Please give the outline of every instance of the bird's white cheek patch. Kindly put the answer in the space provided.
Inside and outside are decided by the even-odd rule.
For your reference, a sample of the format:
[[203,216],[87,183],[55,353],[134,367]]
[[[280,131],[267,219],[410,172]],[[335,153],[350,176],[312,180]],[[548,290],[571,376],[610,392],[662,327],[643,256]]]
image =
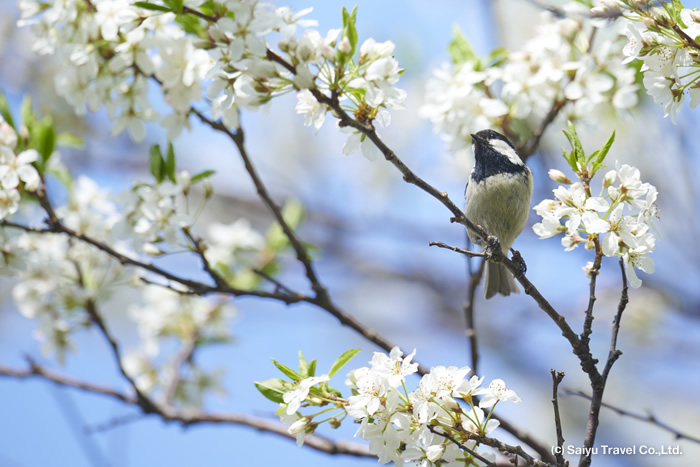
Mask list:
[[513,148],[504,141],[497,139],[491,139],[489,142],[492,147],[497,151],[507,156],[510,161],[514,164],[519,165],[524,165],[521,159]]

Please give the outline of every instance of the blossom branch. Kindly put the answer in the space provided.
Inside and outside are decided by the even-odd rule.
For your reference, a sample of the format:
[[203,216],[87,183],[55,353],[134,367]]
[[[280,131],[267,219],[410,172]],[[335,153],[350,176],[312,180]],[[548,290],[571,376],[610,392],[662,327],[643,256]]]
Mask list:
[[560,467],[568,465],[563,455],[563,445],[565,440],[563,436],[558,400],[558,388],[565,375],[563,371],[557,371],[550,369],[553,383],[552,394],[552,401],[554,413],[555,425],[557,440],[557,446],[558,448],[555,453],[557,464],[558,467]]
[[[651,424],[674,435],[674,439],[683,439],[700,444],[700,437],[693,436],[682,432],[659,420],[656,416],[651,413],[644,415],[626,410],[602,401],[601,406],[610,410],[621,416],[628,417]],[[570,389],[566,389],[564,392],[565,395],[580,397],[590,401],[592,397],[582,391]]]
[[[25,370],[18,370],[0,365],[0,376],[11,377],[21,379],[36,377],[64,386],[69,387],[96,394],[104,395],[118,400],[124,403],[140,407],[146,413],[153,413],[159,416],[166,422],[176,422],[186,426],[205,423],[214,424],[226,424],[247,426],[262,432],[272,433],[290,440],[295,440],[295,436],[288,433],[288,427],[281,423],[237,413],[230,413],[216,414],[200,412],[193,413],[180,411],[164,412],[155,404],[156,412],[148,412],[141,404],[138,399],[119,392],[111,388],[83,382],[62,375],[42,367],[28,357],[29,369]],[[333,455],[346,455],[358,457],[376,457],[370,453],[365,445],[344,441],[334,441],[316,434],[312,434],[305,437],[305,445],[320,452]]]
[[180,277],[165,270],[151,263],[143,262],[120,253],[104,242],[72,229],[63,224],[56,215],[45,191],[43,184],[37,191],[37,198],[49,217],[46,220],[47,228],[39,228],[7,221],[0,221],[0,225],[25,231],[30,233],[41,234],[51,234],[62,233],[93,246],[115,259],[121,264],[136,267],[155,274],[175,283],[185,286],[194,295],[205,295],[213,293],[223,293],[234,296],[251,296],[279,300],[287,304],[297,303],[303,301],[305,297],[299,294],[289,294],[278,292],[271,292],[256,290],[237,289],[225,284],[219,284],[215,287],[196,281]]
[[[193,113],[203,122],[215,130],[226,134],[235,144],[243,160],[246,170],[249,174],[256,188],[258,194],[280,225],[285,235],[289,240],[296,254],[298,260],[302,263],[311,286],[315,293],[314,297],[304,296],[299,300],[313,304],[327,311],[339,320],[341,324],[351,328],[369,340],[388,352],[396,345],[385,338],[373,329],[366,326],[344,311],[335,304],[326,288],[321,283],[315,271],[311,259],[299,238],[283,217],[280,209],[271,197],[255,168],[244,144],[244,133],[240,127],[234,132],[229,129],[222,123],[209,118],[193,108]],[[428,369],[423,366],[419,366],[419,373],[427,375]]]

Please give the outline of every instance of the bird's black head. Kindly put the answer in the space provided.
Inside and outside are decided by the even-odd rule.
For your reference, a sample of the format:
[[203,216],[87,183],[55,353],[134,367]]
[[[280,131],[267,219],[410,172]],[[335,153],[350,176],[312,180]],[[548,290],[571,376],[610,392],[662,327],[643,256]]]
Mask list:
[[483,130],[471,135],[475,159],[475,164],[471,179],[479,181],[491,176],[502,173],[520,173],[526,170],[521,158],[517,153],[512,143],[503,135],[493,130]]

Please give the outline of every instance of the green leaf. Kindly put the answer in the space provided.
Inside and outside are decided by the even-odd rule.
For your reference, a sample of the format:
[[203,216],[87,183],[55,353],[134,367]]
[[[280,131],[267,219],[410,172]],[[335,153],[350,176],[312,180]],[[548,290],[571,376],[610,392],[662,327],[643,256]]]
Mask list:
[[317,360],[313,360],[309,363],[308,370],[308,377],[312,377],[315,376],[316,367],[317,363]]
[[75,148],[80,149],[84,148],[84,143],[82,139],[78,136],[72,133],[68,132],[64,132],[57,135],[56,140],[56,146]]
[[72,177],[70,173],[67,169],[63,168],[64,169],[52,169],[47,171],[63,184],[69,191],[71,190],[73,185],[73,181]]
[[165,164],[163,160],[162,154],[159,145],[156,144],[151,146],[150,151],[150,162],[149,160],[150,171],[153,176],[158,183],[162,182],[164,178],[163,168]]
[[310,376],[309,373],[309,364],[305,358],[301,350],[298,352],[299,356],[299,373],[302,377],[302,379],[304,379]]
[[191,177],[191,178],[190,182],[193,184],[205,179],[215,174],[217,172],[213,170],[206,170],[204,171],[199,173]]
[[206,38],[206,28],[202,24],[199,19],[195,16],[190,14],[176,15],[175,22],[180,24],[185,32],[201,38]]
[[184,1],[182,0],[164,0],[164,3],[171,8],[171,10],[177,14],[181,14],[183,10],[183,5]]
[[170,181],[176,182],[176,177],[175,173],[176,169],[175,170],[176,165],[174,149],[172,143],[169,143],[168,148],[167,154],[164,166],[165,176],[167,176]]
[[275,366],[283,373],[291,379],[296,382],[300,381],[303,379],[300,374],[288,367],[280,363],[273,359],[274,360],[272,360]]
[[468,41],[457,24],[453,25],[453,40],[448,47],[448,51],[452,60],[455,65],[459,65],[469,61],[479,59]]
[[349,55],[351,58],[355,52],[358,39],[356,27],[355,25],[356,21],[357,6],[355,6],[350,14],[344,6],[342,12],[342,37],[347,37],[349,42],[350,42],[351,48]]
[[3,93],[0,93],[0,114],[6,122],[16,130],[16,129],[9,107],[9,105],[5,96]]
[[[563,130],[573,149],[573,160],[580,163],[582,166],[586,164],[585,155],[582,145],[574,127],[573,123],[569,121],[568,124],[568,130]],[[576,171],[580,170],[575,163],[572,167]],[[573,163],[569,160],[570,165]]]
[[303,206],[299,201],[294,199],[289,199],[285,204],[282,209],[281,213],[284,220],[292,229],[296,229],[300,224],[303,218],[304,214],[304,210]]
[[504,48],[496,48],[488,55],[487,60],[488,67],[494,67],[500,65],[508,59],[509,53],[508,49]]
[[343,352],[336,360],[333,364],[328,374],[330,378],[335,375],[344,365],[358,353],[360,352],[360,349],[350,349],[350,350]]
[[39,134],[39,144],[38,151],[41,156],[43,162],[45,166],[45,164],[53,153],[55,148],[55,132],[51,123],[42,125]]
[[263,396],[272,401],[278,403],[284,403],[283,396],[286,391],[285,386],[285,381],[280,378],[274,378],[261,382],[256,381],[254,383],[257,389],[261,392]]
[[32,109],[32,103],[31,96],[26,95],[23,100],[20,107],[21,111],[22,121],[23,125],[25,125],[31,134],[34,125],[37,120],[36,116]]
[[606,156],[615,140],[615,132],[614,130],[609,138],[603,146],[599,151],[594,163],[594,170],[597,170],[597,168],[601,167]]
[[133,4],[134,6],[142,8],[148,10],[165,12],[169,12],[172,10],[171,9],[165,6],[143,1],[138,1]]

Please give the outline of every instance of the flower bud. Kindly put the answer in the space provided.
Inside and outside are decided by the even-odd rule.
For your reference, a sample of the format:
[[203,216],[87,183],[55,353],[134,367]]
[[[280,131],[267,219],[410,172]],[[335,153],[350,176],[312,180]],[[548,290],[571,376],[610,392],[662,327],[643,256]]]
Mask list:
[[426,459],[433,463],[438,462],[442,457],[445,451],[445,444],[439,445],[433,445],[427,448],[426,453]]
[[294,435],[304,432],[308,426],[310,421],[307,417],[303,417],[293,423],[288,429],[288,433]]
[[338,51],[342,53],[347,55],[351,52],[352,48],[348,38],[347,37],[343,37],[341,41],[339,42],[338,47]]
[[571,184],[572,182],[562,171],[555,169],[550,169],[548,173],[549,177],[556,182],[566,184]]
[[20,126],[19,135],[21,137],[23,141],[27,142],[29,140],[29,136],[30,137],[28,128],[24,125]]
[[329,426],[330,424],[331,428],[336,429],[340,427],[341,423],[341,422],[338,418],[334,418],[329,421]]
[[615,170],[609,170],[605,175],[603,181],[603,189],[606,189],[612,186],[615,182],[617,175]]
[[213,194],[214,190],[213,185],[210,180],[206,180],[203,182],[203,186],[205,199],[210,199]]
[[612,202],[616,201],[620,195],[620,191],[619,188],[615,187],[609,187],[608,190],[608,194]]
[[155,245],[151,243],[147,243],[143,245],[142,249],[144,253],[150,256],[159,256],[165,252]]
[[8,146],[9,148],[14,149],[17,143],[17,135],[14,129],[7,122],[3,121],[0,124],[0,145]]

